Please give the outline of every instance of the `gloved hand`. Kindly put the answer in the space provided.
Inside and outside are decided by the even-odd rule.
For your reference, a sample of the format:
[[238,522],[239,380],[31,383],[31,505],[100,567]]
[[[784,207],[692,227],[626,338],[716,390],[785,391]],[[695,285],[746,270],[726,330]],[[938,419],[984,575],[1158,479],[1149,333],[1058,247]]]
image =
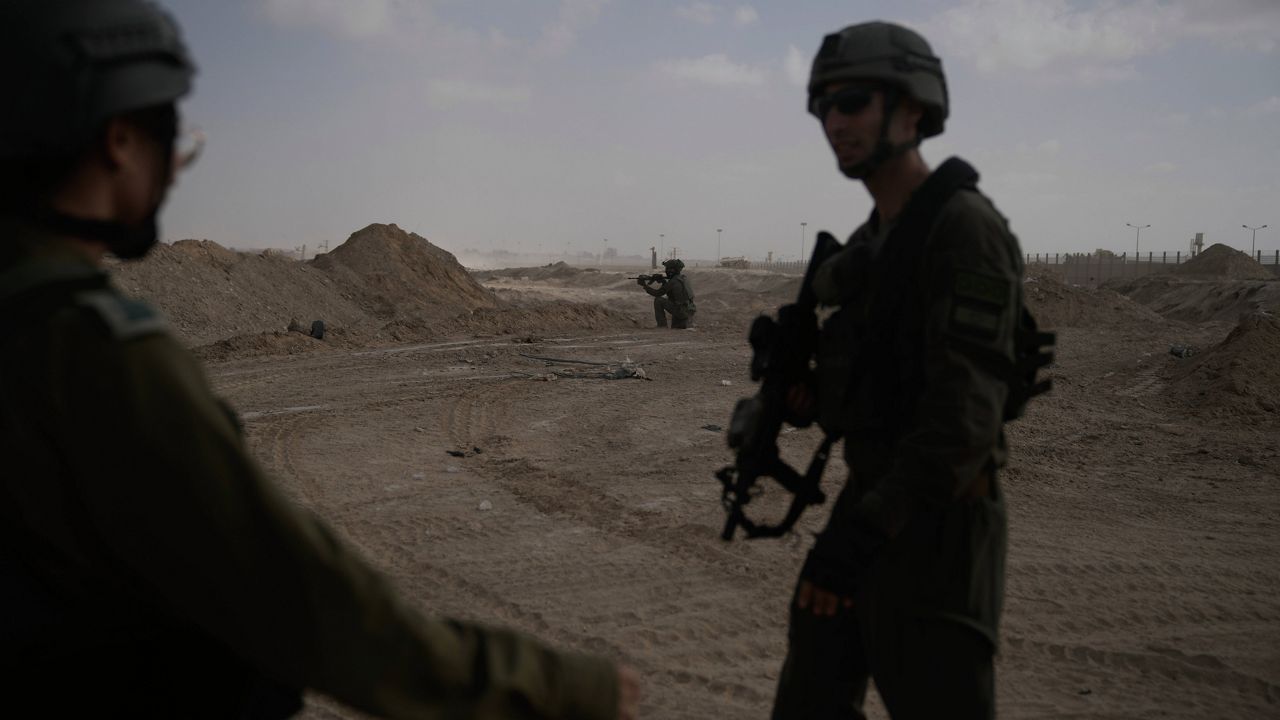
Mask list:
[[637,285],[641,286],[645,286],[648,282],[647,278],[643,277],[639,277],[638,279],[637,277]]

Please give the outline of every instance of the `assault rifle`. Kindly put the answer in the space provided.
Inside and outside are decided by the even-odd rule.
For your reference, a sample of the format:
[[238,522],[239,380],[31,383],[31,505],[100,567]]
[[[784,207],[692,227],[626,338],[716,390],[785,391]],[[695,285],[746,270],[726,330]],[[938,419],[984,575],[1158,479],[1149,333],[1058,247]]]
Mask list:
[[[734,409],[727,436],[729,446],[736,451],[735,463],[715,473],[722,485],[722,503],[728,515],[721,537],[730,542],[739,526],[749,539],[781,536],[789,532],[808,505],[826,502],[820,487],[820,479],[836,436],[826,435],[803,476],[780,459],[777,440],[784,422],[800,427],[807,427],[814,418],[798,416],[788,407],[787,394],[794,386],[807,386],[811,397],[816,395],[811,364],[818,343],[817,300],[812,282],[818,266],[841,247],[828,232],[820,232],[795,303],[779,307],[777,320],[761,314],[752,324],[748,338],[754,352],[751,368],[751,379],[762,383],[755,396],[739,400]],[[757,523],[746,517],[744,509],[760,491],[754,484],[761,477],[771,477],[794,496],[784,519],[776,525]]]
[[667,278],[662,272],[649,275],[641,275],[633,277],[626,277],[630,280],[638,280],[642,284],[647,284],[653,282],[665,282]]

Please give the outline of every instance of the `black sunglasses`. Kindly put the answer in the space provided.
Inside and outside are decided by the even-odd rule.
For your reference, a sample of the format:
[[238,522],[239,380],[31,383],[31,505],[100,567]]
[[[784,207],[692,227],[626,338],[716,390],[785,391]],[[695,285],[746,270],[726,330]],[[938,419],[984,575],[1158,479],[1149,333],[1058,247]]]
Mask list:
[[833,93],[820,95],[810,99],[809,106],[809,112],[819,119],[824,120],[827,115],[833,108],[846,115],[855,114],[866,108],[870,103],[876,88],[868,85],[852,85]]

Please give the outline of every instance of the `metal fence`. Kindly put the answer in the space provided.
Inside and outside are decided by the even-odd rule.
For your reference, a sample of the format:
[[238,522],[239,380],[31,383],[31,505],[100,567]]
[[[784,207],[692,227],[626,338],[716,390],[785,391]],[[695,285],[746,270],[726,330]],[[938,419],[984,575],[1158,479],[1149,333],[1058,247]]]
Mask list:
[[[1194,256],[1186,251],[1168,251],[1164,252],[1149,252],[1132,259],[1125,253],[1119,255],[1107,253],[1027,253],[1024,258],[1027,264],[1044,264],[1054,266],[1061,272],[1066,282],[1070,284],[1093,287],[1111,279],[1126,279],[1164,272],[1171,266],[1184,263]],[[803,274],[809,261],[748,261],[744,259],[734,258],[731,263],[721,263],[726,267],[763,270],[792,274]],[[1280,249],[1271,254],[1255,253],[1255,259],[1275,275],[1280,278]]]
[[[1134,278],[1167,271],[1169,266],[1183,263],[1191,259],[1194,255],[1181,251],[1166,252],[1149,252],[1144,256],[1140,254],[1130,259],[1125,252],[1121,255],[1088,253],[1029,253],[1025,256],[1027,265],[1034,263],[1055,266],[1062,274],[1066,283],[1094,288],[1107,280]],[[1280,278],[1280,249],[1273,254],[1256,253],[1255,259],[1276,276]]]

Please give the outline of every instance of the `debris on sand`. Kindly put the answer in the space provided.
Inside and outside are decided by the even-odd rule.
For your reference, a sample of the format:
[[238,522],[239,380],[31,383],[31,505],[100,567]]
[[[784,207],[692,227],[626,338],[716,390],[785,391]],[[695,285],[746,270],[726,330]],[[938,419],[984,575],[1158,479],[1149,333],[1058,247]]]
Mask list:
[[1237,325],[1220,344],[1200,353],[1186,366],[1179,364],[1172,385],[1174,392],[1194,407],[1209,409],[1215,414],[1246,414],[1260,412],[1280,412],[1280,335],[1280,317],[1266,312],[1256,312],[1242,317]]
[[535,375],[533,379],[544,380],[553,380],[557,378],[580,379],[632,379],[651,380],[643,368],[629,360],[618,363],[613,363],[557,358],[519,353],[521,357],[542,361],[547,365],[563,364],[580,365],[598,369],[560,369],[548,374]]

